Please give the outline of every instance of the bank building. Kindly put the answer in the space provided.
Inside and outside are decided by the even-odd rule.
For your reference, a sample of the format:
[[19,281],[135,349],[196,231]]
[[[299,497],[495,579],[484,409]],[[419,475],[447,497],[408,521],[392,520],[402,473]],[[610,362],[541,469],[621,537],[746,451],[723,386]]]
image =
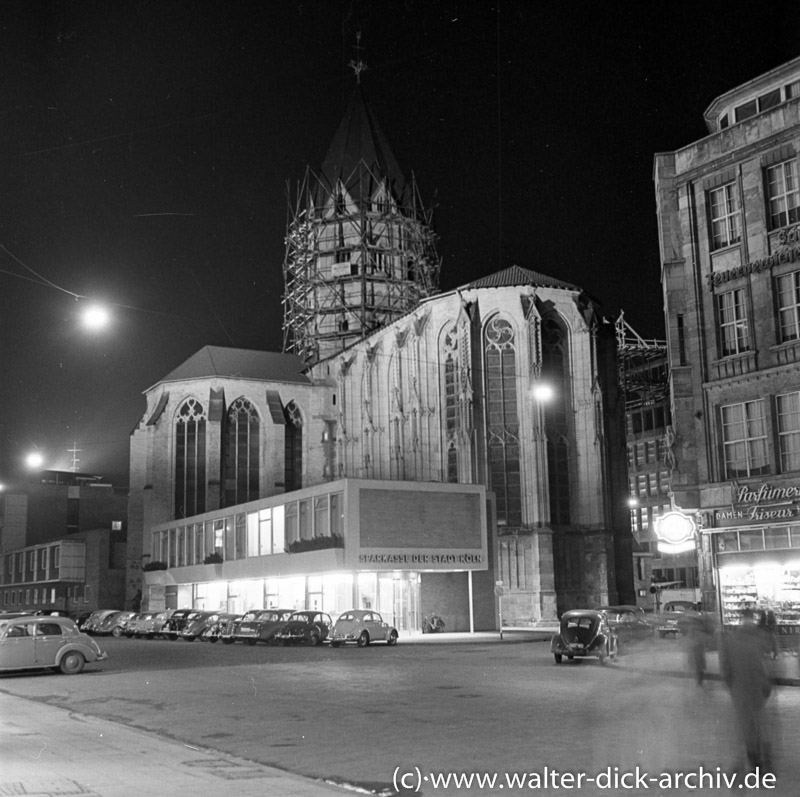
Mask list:
[[688,532],[683,540],[698,553],[704,607],[717,611],[724,625],[738,625],[746,609],[773,613],[781,635],[800,632],[800,189],[798,167],[800,144],[800,57],[755,78],[715,99],[704,113],[708,133],[703,139],[655,157],[655,177],[670,368],[673,434],[671,486],[673,506]]
[[252,607],[317,608],[334,616],[353,607],[377,609],[404,634],[417,632],[425,615],[435,611],[450,630],[488,630],[504,624],[529,626],[554,620],[563,609],[633,601],[623,399],[619,389],[614,325],[604,322],[596,301],[571,282],[518,264],[447,292],[439,289],[440,262],[430,213],[423,205],[415,179],[404,175],[358,86],[321,167],[307,170],[290,202],[284,265],[284,348],[281,353],[206,346],[143,392],[147,405],[130,439],[129,584],[140,584],[147,609],[190,607],[242,612]]

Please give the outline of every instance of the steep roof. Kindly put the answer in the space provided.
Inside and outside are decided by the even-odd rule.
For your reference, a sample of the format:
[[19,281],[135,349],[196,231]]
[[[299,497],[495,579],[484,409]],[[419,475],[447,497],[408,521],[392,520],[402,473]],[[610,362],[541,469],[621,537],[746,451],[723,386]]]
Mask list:
[[303,372],[305,367],[300,358],[295,355],[281,353],[211,346],[207,345],[159,381],[167,382],[209,377],[228,377],[276,382],[310,384],[310,380]]
[[525,286],[553,288],[578,291],[583,289],[573,284],[515,265],[498,272],[483,277],[460,288],[460,290],[485,288],[495,288]]
[[395,198],[401,198],[405,190],[405,179],[382,131],[372,112],[366,103],[362,89],[358,86],[352,96],[342,121],[329,148],[320,171],[332,190],[341,179],[352,198],[357,201],[370,195],[376,186],[362,183],[366,175],[360,174],[359,163],[363,163],[374,176],[385,178]]

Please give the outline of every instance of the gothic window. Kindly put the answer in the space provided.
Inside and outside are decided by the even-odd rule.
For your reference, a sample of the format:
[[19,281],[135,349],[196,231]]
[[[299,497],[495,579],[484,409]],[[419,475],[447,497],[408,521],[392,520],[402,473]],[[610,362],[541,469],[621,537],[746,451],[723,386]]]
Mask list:
[[196,399],[187,399],[178,412],[175,429],[175,518],[192,516],[206,511],[206,415],[203,407]]
[[260,458],[260,420],[257,412],[251,402],[243,398],[238,398],[229,408],[226,419],[225,433],[224,485],[225,483],[224,506],[232,506],[249,501],[256,500],[259,496]]
[[498,523],[510,526],[520,526],[522,519],[521,481],[515,337],[513,328],[507,320],[496,315],[487,325],[485,331],[485,392],[487,427],[487,443],[489,486],[496,494]]
[[446,469],[446,481],[455,483],[459,482],[458,461],[458,454],[456,444],[458,429],[458,342],[457,329],[455,325],[445,336],[444,341],[444,416],[445,434],[447,454]]
[[558,525],[568,525],[570,520],[569,438],[568,431],[566,398],[568,394],[566,383],[566,376],[568,372],[567,361],[566,334],[559,321],[551,317],[542,320],[542,379],[553,387],[553,399],[547,402],[544,408],[547,448],[551,523]]
[[302,432],[302,417],[298,407],[293,400],[284,409],[285,425],[285,491],[288,492],[302,488],[302,453],[303,449]]

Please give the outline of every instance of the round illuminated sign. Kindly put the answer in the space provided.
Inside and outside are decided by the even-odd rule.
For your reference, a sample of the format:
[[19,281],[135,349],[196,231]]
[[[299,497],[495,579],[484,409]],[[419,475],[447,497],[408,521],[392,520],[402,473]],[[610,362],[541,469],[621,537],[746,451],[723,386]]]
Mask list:
[[678,545],[693,540],[696,532],[696,526],[693,518],[681,512],[675,511],[664,513],[657,521],[656,526],[656,536],[662,541],[672,545]]

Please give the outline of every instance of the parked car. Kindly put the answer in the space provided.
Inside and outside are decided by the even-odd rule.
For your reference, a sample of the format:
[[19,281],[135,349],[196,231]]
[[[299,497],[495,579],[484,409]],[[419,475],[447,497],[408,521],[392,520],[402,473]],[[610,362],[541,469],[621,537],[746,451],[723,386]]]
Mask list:
[[691,625],[702,622],[703,614],[695,609],[696,604],[689,601],[670,601],[665,603],[660,614],[656,617],[656,630],[660,638],[674,637],[687,633]]
[[200,638],[209,625],[217,623],[220,616],[220,612],[216,612],[204,610],[194,610],[187,618],[183,626],[178,633],[180,638],[190,642]]
[[606,612],[595,610],[571,610],[564,613],[561,618],[559,632],[551,638],[551,651],[557,664],[561,663],[564,655],[569,659],[596,658],[604,665],[609,658],[616,658],[618,651],[618,639],[608,620]]
[[67,615],[75,622],[79,629],[83,629],[81,628],[92,614],[92,611],[72,611]]
[[105,616],[93,633],[97,635],[111,635],[118,639],[124,632],[127,624],[135,613],[131,611],[122,611]]
[[223,635],[223,643],[230,644],[238,640],[253,645],[259,642],[276,643],[276,637],[293,615],[293,610],[287,609],[266,609],[262,610],[251,610],[230,623],[227,633]]
[[105,660],[108,656],[90,637],[80,632],[76,624],[70,618],[57,616],[31,615],[12,618],[0,617],[0,671],[32,669],[55,668],[66,674],[76,674],[82,671],[86,663]]
[[131,624],[131,628],[134,637],[139,638],[144,637],[148,639],[152,639],[161,633],[172,612],[171,610],[159,612],[148,612],[138,615]]
[[91,635],[97,633],[99,628],[104,620],[108,617],[120,613],[120,610],[108,609],[97,609],[86,620],[81,628],[83,632]]
[[231,622],[241,617],[235,614],[219,612],[216,616],[217,619],[209,621],[200,636],[200,640],[216,643],[227,631]]
[[643,609],[634,605],[600,606],[597,610],[605,612],[610,625],[617,635],[619,647],[623,647],[641,640],[651,640],[655,634],[655,625],[649,621]]
[[320,645],[329,635],[332,625],[331,617],[327,613],[305,610],[292,613],[283,627],[276,635],[276,639],[284,644],[295,644],[303,642],[310,645]]
[[177,640],[181,632],[184,628],[192,615],[197,611],[193,609],[180,609],[172,612],[172,613],[165,623],[163,628],[162,635],[173,641]]
[[369,610],[351,610],[340,615],[333,627],[330,637],[332,647],[336,647],[348,642],[355,642],[360,648],[378,641],[385,642],[391,646],[395,645],[398,639],[398,631],[383,620],[382,616],[377,612]]

